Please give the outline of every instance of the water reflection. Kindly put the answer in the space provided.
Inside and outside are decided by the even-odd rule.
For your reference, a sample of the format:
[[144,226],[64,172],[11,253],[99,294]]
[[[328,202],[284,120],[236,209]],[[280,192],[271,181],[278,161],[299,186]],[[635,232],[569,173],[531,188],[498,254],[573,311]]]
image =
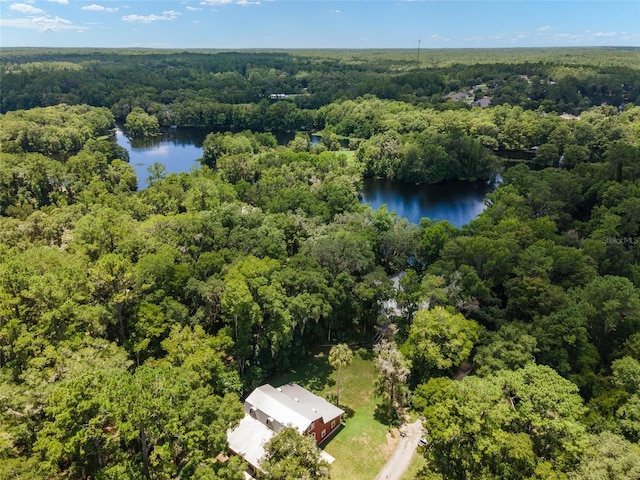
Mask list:
[[118,144],[128,150],[131,164],[134,168],[138,179],[138,188],[143,189],[147,187],[148,167],[157,162],[163,164],[168,173],[188,172],[195,166],[199,165],[198,159],[202,157],[202,144],[207,133],[199,129],[177,129],[164,131],[161,136],[129,139],[119,128],[116,132],[116,139]]
[[[386,204],[388,209],[416,224],[425,216],[434,220],[446,220],[459,227],[467,223],[477,216],[485,208],[484,199],[496,186],[479,181],[475,183],[459,181],[436,185],[418,185],[370,178],[364,180],[364,186],[361,192],[362,202],[370,204],[373,209],[379,208],[382,204]],[[147,168],[157,162],[164,165],[168,173],[188,172],[195,166],[199,166],[198,159],[202,157],[202,145],[208,131],[201,129],[179,128],[164,131],[161,136],[144,139],[129,140],[119,128],[116,133],[118,144],[129,151],[130,161],[138,177],[139,190],[146,188]],[[282,145],[294,138],[295,133],[276,133],[277,142]],[[319,142],[319,137],[311,136],[312,141]]]
[[[148,175],[147,168],[157,162],[164,165],[168,173],[188,172],[195,166],[199,165],[198,161],[202,156],[203,143],[206,137],[212,131],[205,129],[184,127],[163,129],[160,136],[130,138],[125,135],[122,125],[118,125],[116,132],[116,139],[118,144],[129,152],[130,162],[136,172],[138,179],[138,188],[143,189],[147,187],[146,179]],[[279,145],[285,145],[295,138],[296,132],[273,132]],[[310,135],[311,143],[317,143],[322,139],[316,135]],[[216,133],[225,133],[223,130]]]
[[485,209],[485,196],[495,189],[495,185],[484,182],[472,182],[454,181],[436,185],[417,185],[388,180],[382,180],[369,178],[364,180],[364,185],[361,192],[362,202],[369,204],[374,210],[385,204],[389,211],[395,211],[398,216],[406,218],[413,223],[419,223],[421,218],[427,217],[433,220],[446,220],[459,227],[469,222]]

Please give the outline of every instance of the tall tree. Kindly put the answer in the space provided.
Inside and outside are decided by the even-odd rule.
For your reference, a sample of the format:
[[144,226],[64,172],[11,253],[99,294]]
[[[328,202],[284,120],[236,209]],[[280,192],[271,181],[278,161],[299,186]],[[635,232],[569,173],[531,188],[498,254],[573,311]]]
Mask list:
[[501,370],[514,369],[520,368],[530,362],[535,362],[534,354],[537,350],[537,339],[530,334],[527,325],[515,321],[502,326],[496,333],[487,333],[484,345],[476,347],[476,353],[473,359],[474,367],[478,375],[485,376]]
[[603,432],[598,435],[593,435],[589,437],[587,448],[576,471],[569,475],[569,480],[595,480],[606,479],[631,480],[640,478],[640,450],[638,446],[611,432]]
[[397,421],[399,417],[400,408],[404,406],[407,389],[406,381],[410,372],[410,364],[397,348],[395,344],[386,340],[383,340],[373,348],[378,355],[376,362],[376,367],[377,375],[375,386],[376,394],[382,398],[384,411],[389,421]]
[[125,128],[133,137],[142,137],[158,135],[160,132],[158,118],[154,115],[150,115],[141,108],[136,106],[126,117]]
[[117,376],[106,388],[109,393],[107,407],[115,419],[114,424],[122,446],[129,458],[135,459],[146,479],[186,477],[197,476],[198,470],[203,463],[226,449],[226,431],[236,425],[242,416],[242,407],[237,396],[230,394],[223,396],[211,394],[210,388],[200,386],[196,388],[173,368],[155,367],[144,365],[131,374],[127,372]]
[[226,290],[221,299],[222,316],[230,325],[235,346],[235,360],[238,366],[240,375],[243,375],[247,364],[250,360],[254,350],[253,346],[252,335],[255,325],[259,322],[260,316],[260,308],[253,300],[253,298],[244,278],[233,270],[227,277],[225,285]]
[[561,377],[547,366],[529,364],[517,371],[502,371],[494,376],[484,378],[469,376],[460,381],[436,378],[418,387],[413,398],[413,404],[424,414],[429,443],[424,453],[433,469],[447,479],[492,478],[527,479],[540,478],[562,478],[562,474],[573,470],[581,457],[586,439],[586,432],[581,420],[585,412],[576,385]]
[[467,320],[461,313],[453,313],[445,308],[439,306],[429,310],[424,309],[417,312],[409,331],[409,336],[401,349],[412,363],[413,374],[419,383],[426,380],[429,375],[441,375],[458,367],[468,358],[474,345],[477,341],[479,326],[474,320]]
[[295,428],[286,427],[273,437],[265,446],[265,456],[259,464],[266,480],[317,480],[329,478],[328,464],[321,458],[320,451],[316,446],[312,437],[300,434]]
[[579,306],[587,320],[587,326],[592,340],[598,349],[602,366],[608,365],[612,354],[616,348],[620,348],[626,339],[640,327],[640,298],[637,289],[627,278],[607,275],[603,277],[597,277],[584,288],[578,295]]
[[89,271],[95,286],[95,297],[106,302],[114,311],[117,319],[120,342],[123,343],[127,341],[125,316],[124,312],[125,306],[133,297],[134,275],[133,267],[129,259],[119,254],[111,253],[102,256]]
[[340,379],[341,369],[350,365],[353,359],[353,353],[347,344],[338,344],[332,347],[329,353],[328,360],[330,366],[338,371],[337,382],[337,403],[340,404],[339,398],[340,396]]

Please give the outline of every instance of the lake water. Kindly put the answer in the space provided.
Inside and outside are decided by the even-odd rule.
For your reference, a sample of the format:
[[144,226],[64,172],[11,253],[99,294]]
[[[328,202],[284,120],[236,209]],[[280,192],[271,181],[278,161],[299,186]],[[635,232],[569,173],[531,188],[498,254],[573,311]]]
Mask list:
[[[418,185],[386,180],[370,179],[364,179],[364,184],[361,194],[361,201],[376,209],[385,204],[389,211],[395,211],[398,216],[406,218],[417,225],[422,217],[427,217],[433,220],[446,220],[459,227],[474,219],[485,208],[484,199],[494,189],[495,185],[483,182],[466,182],[458,181],[435,185]],[[138,189],[146,189],[147,168],[157,162],[164,165],[168,173],[188,172],[195,166],[199,165],[198,159],[202,157],[202,145],[207,132],[201,129],[178,128],[164,131],[161,136],[145,139],[129,140],[119,128],[116,133],[118,144],[128,150],[131,164],[134,168],[138,177]],[[280,144],[286,144],[295,134],[277,136]]]
[[421,185],[411,184],[395,181],[369,178],[364,180],[364,185],[361,192],[362,202],[368,203],[374,210],[385,204],[388,211],[395,211],[398,216],[406,218],[411,222],[418,224],[423,217],[427,217],[433,220],[447,220],[458,228],[474,219],[485,207],[485,196],[495,189],[495,183],[454,181],[435,185]]
[[188,172],[195,166],[199,165],[198,159],[202,157],[203,152],[202,145],[207,133],[200,129],[183,129],[168,130],[163,131],[162,135],[156,137],[131,140],[125,136],[121,129],[117,129],[116,134],[117,143],[128,150],[130,157],[130,164],[134,167],[138,180],[138,189],[143,189],[147,187],[146,179],[148,175],[147,168],[157,162],[164,165],[168,173]]
[[[209,131],[198,128],[181,128],[173,129],[163,129],[160,136],[144,138],[129,139],[119,127],[116,131],[116,142],[130,153],[130,164],[134,167],[138,180],[138,190],[143,189],[147,187],[148,168],[156,162],[164,165],[168,173],[188,172],[195,166],[199,165],[198,159],[202,157],[204,140]],[[295,137],[295,132],[278,132],[276,136],[279,145],[285,145]],[[311,135],[311,143],[317,143],[321,140],[318,135]]]

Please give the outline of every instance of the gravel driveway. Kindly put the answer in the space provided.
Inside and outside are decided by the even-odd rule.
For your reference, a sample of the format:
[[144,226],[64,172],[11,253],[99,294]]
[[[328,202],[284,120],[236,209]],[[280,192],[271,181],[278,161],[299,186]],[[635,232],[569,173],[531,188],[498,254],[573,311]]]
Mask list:
[[401,436],[393,453],[381,471],[374,480],[399,480],[410,465],[413,453],[417,447],[423,432],[421,419],[416,422],[402,426],[402,431],[406,433],[406,436]]

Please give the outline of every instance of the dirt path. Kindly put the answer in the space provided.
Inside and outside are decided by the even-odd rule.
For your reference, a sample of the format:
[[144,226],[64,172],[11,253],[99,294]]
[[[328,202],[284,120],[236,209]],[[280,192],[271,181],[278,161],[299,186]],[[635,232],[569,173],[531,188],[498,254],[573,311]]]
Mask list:
[[409,466],[414,452],[422,435],[422,423],[418,419],[415,423],[404,425],[401,430],[406,433],[406,436],[400,438],[392,455],[378,475],[376,476],[375,480],[399,480]]

